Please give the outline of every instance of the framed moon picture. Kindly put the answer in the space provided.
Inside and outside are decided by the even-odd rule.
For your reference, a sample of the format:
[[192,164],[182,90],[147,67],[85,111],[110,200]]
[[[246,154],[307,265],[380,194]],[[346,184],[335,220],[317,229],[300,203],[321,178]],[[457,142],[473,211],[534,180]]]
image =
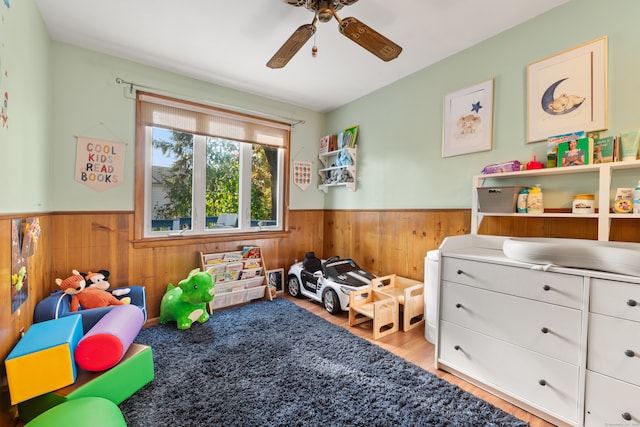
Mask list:
[[527,65],[527,120],[527,142],[533,142],[545,140],[550,136],[577,131],[592,131],[608,129],[607,106],[607,35],[576,47]]
[[443,136],[442,157],[446,157],[491,150],[492,146],[493,122],[493,78],[481,83],[459,90],[444,97],[444,113]]

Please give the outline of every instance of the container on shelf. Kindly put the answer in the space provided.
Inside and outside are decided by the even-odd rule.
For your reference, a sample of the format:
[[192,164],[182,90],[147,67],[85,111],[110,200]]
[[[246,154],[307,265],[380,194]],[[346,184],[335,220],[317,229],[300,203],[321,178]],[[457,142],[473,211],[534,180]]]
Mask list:
[[540,214],[544,213],[543,196],[540,183],[535,185],[537,186],[532,187],[529,191],[527,199],[527,214]]
[[480,212],[503,213],[516,213],[516,204],[519,192],[526,187],[518,186],[506,186],[504,187],[478,187],[477,189],[479,209]]
[[529,190],[530,189],[524,188],[518,193],[516,211],[519,213],[527,213],[527,201]]
[[640,214],[640,180],[634,190],[633,197],[633,213],[636,214]]
[[591,214],[595,213],[595,194],[576,194],[573,198],[572,209],[572,213],[577,214]]

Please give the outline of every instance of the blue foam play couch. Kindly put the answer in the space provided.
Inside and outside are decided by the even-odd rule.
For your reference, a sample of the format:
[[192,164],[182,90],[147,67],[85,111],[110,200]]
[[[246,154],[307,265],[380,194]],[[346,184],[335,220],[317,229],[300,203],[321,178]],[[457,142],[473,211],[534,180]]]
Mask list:
[[[74,314],[79,314],[82,316],[83,332],[85,334],[107,313],[115,306],[88,309],[82,309],[81,306],[77,312],[70,312],[71,296],[58,289],[37,304],[34,313],[34,323],[55,319]],[[130,297],[132,305],[138,306],[143,312],[145,323],[147,319],[147,308],[145,287],[136,285],[110,289],[106,292],[111,292],[115,294],[117,298]],[[127,289],[131,290],[125,295],[117,296],[121,292],[118,292]]]

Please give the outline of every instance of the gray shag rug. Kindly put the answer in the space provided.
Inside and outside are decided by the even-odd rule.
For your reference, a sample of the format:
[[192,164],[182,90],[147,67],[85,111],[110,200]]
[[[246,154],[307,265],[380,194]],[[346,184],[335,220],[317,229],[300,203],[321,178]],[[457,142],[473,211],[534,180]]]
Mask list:
[[120,405],[129,427],[164,426],[180,427],[213,426],[524,426],[528,424],[409,362],[323,319],[283,298],[272,301],[260,301],[216,312],[203,324],[196,323],[188,330],[177,330],[175,321],[141,330],[135,342],[152,346],[155,369],[155,379]]

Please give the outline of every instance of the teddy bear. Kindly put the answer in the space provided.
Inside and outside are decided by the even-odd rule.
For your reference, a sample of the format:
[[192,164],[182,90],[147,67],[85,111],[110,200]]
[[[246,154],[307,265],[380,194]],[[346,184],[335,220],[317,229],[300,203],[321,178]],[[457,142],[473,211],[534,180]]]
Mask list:
[[99,270],[95,273],[90,271],[86,273],[81,272],[80,274],[85,278],[87,288],[92,287],[103,290],[107,290],[110,286],[108,279],[110,273],[106,270]]
[[[81,275],[85,278],[86,284],[86,288],[94,287],[95,288],[107,291],[110,287],[110,283],[108,281],[110,274],[108,270],[101,269],[94,273],[90,271],[86,273],[80,272]],[[130,288],[119,288],[108,291],[114,296],[119,297],[126,295],[130,293]]]
[[74,269],[72,275],[63,280],[58,278],[54,281],[63,292],[72,296],[70,307],[70,312],[77,312],[80,306],[84,309],[88,309],[127,304],[130,304],[130,298],[127,297],[120,300],[104,290],[96,288],[86,287],[86,280],[78,271]]

